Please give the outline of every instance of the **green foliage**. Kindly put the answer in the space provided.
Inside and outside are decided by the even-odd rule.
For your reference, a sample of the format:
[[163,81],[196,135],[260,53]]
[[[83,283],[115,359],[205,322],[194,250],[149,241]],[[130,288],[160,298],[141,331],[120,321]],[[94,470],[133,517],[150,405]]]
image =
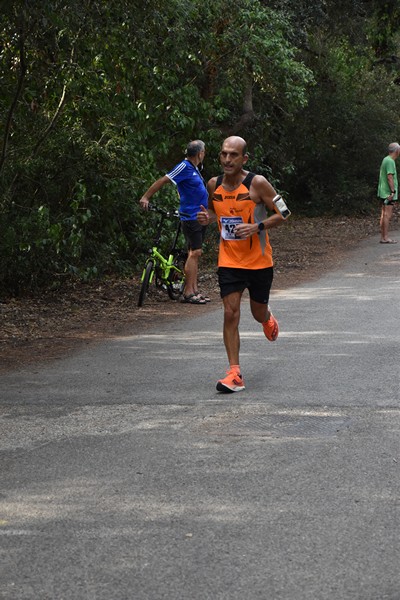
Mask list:
[[376,205],[376,188],[380,163],[387,150],[388,143],[396,138],[400,127],[400,120],[394,108],[400,99],[400,90],[392,85],[385,71],[370,68],[371,60],[367,53],[361,54],[344,40],[340,43],[336,40],[329,42],[322,36],[309,41],[314,44],[315,54],[313,65],[319,84],[311,92],[308,105],[302,110],[297,121],[287,131],[292,138],[298,140],[291,153],[291,158],[296,167],[294,173],[285,178],[293,199],[292,206],[313,214],[333,213],[344,214],[369,211]]
[[[98,277],[111,272],[128,274],[140,266],[155,230],[152,217],[139,209],[138,200],[149,185],[181,159],[188,140],[200,138],[207,142],[206,178],[219,172],[218,153],[222,139],[231,133],[246,137],[251,154],[250,168],[267,176],[276,188],[287,195],[292,209],[317,213],[361,211],[373,197],[379,165],[388,142],[398,140],[399,62],[399,10],[394,0],[323,0],[309,1],[225,0],[94,0],[34,0],[7,4],[0,15],[0,72],[2,83],[0,102],[0,224],[1,290],[16,293],[46,285],[58,285],[67,277]],[[178,204],[175,188],[168,186],[154,199],[171,209]]]

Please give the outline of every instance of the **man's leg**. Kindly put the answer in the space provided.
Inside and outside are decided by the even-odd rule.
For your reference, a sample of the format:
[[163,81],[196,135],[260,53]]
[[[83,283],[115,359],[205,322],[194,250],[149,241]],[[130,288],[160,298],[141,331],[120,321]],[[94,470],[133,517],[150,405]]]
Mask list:
[[279,327],[278,322],[269,309],[268,305],[258,303],[252,300],[250,302],[252,314],[255,320],[263,325],[263,330],[265,335],[269,341],[274,341],[278,338],[279,332]]
[[240,338],[239,333],[240,309],[242,290],[228,295],[223,298],[224,312],[223,335],[224,342],[227,355],[230,366],[239,364]]
[[223,337],[229,364],[229,368],[225,378],[218,381],[216,388],[219,392],[228,393],[241,391],[245,389],[243,377],[241,374],[239,362],[240,338],[239,334],[240,306],[242,291],[238,292],[233,292],[223,297],[224,313]]
[[184,270],[185,272],[185,284],[184,295],[188,296],[195,293],[198,288],[197,284],[198,274],[198,266],[200,257],[202,253],[201,248],[196,250],[189,250],[187,261],[186,261]]
[[253,318],[258,322],[261,323],[267,322],[271,315],[268,304],[262,304],[251,299],[250,300],[250,306]]
[[250,306],[253,317],[255,320],[263,325],[263,330],[265,335],[269,341],[274,341],[278,338],[279,332],[279,327],[278,322],[271,312],[268,305],[270,291],[273,279],[273,267],[261,270],[252,274],[252,284],[250,289],[249,287],[250,297]]
[[[196,221],[182,221],[182,230],[185,236],[188,250],[188,257],[186,261],[184,269],[185,273],[185,285],[183,302],[184,300],[190,297],[193,302],[200,304],[205,304],[206,300],[198,296],[198,282],[199,260],[202,254],[202,246],[206,227],[201,225]],[[192,297],[196,295],[196,299]]]
[[386,205],[382,204],[381,218],[380,220],[381,242],[385,242],[389,241],[389,224],[392,216],[393,210],[393,205]]

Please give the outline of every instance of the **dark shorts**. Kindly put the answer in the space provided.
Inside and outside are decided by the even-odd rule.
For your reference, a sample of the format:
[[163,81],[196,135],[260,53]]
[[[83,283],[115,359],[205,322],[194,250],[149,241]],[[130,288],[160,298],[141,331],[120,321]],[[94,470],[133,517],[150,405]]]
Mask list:
[[385,198],[378,198],[379,202],[383,205],[388,206],[392,206],[398,201],[396,200],[392,200],[387,202]]
[[249,290],[250,298],[256,302],[264,304],[268,304],[269,300],[270,291],[273,279],[273,267],[263,269],[253,270],[236,268],[218,267],[218,276],[221,298],[222,298],[234,292],[243,291],[247,288]]
[[202,249],[202,247],[204,240],[207,227],[202,225],[196,220],[189,220],[187,221],[182,221],[182,231],[185,237],[187,245],[188,250],[195,250]]

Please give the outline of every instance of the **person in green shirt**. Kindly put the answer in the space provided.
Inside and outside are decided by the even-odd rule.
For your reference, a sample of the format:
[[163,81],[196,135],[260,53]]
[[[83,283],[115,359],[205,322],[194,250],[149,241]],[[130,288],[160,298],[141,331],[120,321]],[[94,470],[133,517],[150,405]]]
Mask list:
[[387,157],[386,155],[381,163],[378,186],[378,198],[381,204],[380,230],[381,234],[381,238],[380,243],[393,244],[398,242],[388,237],[389,231],[389,224],[392,216],[394,203],[398,200],[398,181],[395,160],[400,156],[400,146],[398,142],[389,144]]

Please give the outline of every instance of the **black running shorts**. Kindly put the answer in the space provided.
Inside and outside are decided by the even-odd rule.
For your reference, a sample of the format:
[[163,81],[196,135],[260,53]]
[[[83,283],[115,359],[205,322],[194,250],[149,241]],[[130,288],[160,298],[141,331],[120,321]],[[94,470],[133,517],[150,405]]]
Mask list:
[[202,249],[202,247],[204,240],[207,227],[202,225],[196,220],[188,220],[186,221],[182,221],[182,231],[185,237],[188,249],[189,250],[195,250]]
[[396,200],[392,200],[388,201],[387,200],[386,198],[378,198],[379,202],[383,205],[392,206],[397,202]]
[[268,304],[271,287],[273,279],[273,267],[255,270],[224,267],[218,267],[218,276],[221,298],[222,298],[234,292],[243,291],[247,288],[249,290],[250,298],[256,302],[264,304]]

